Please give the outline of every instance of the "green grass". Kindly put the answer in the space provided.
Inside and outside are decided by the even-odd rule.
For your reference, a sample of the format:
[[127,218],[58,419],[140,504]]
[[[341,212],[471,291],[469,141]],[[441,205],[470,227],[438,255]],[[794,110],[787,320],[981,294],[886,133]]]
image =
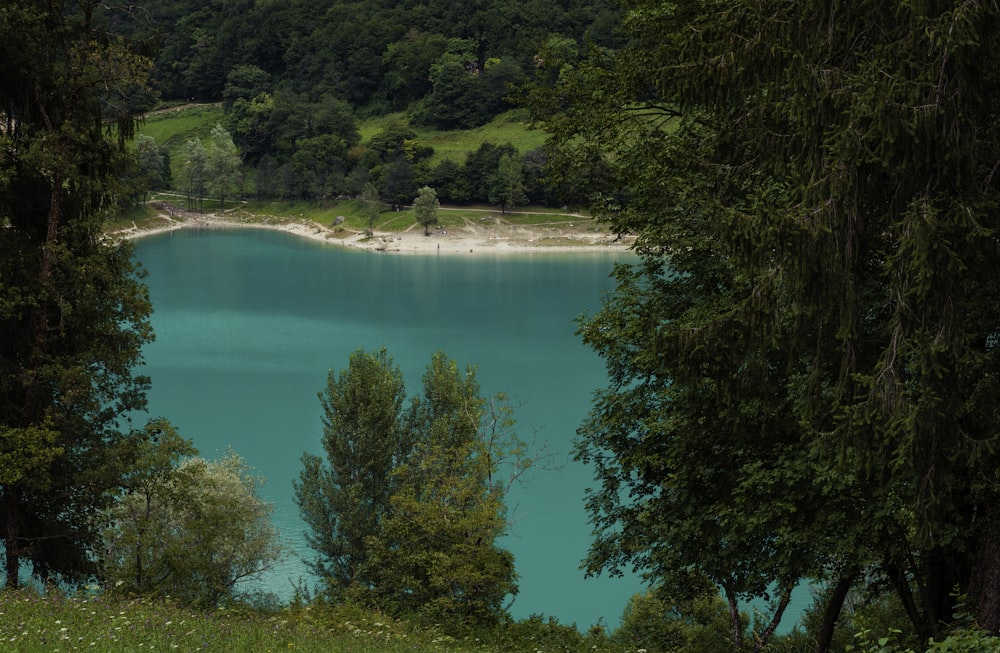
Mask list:
[[407,622],[349,605],[333,606],[318,605],[266,611],[247,608],[200,610],[178,606],[168,600],[126,599],[103,596],[40,596],[33,590],[0,592],[0,650],[12,653],[95,651],[110,653],[145,651],[281,651],[345,653],[516,652],[588,650],[599,653],[636,650],[612,645],[603,634],[582,635],[572,628],[535,618],[478,633],[472,632],[453,638],[437,627]]
[[[489,124],[471,130],[443,131],[413,126],[421,143],[435,149],[429,164],[436,165],[447,158],[461,164],[468,153],[477,150],[483,143],[490,142],[499,145],[510,143],[521,153],[540,147],[548,136],[542,131],[531,129],[517,111],[499,116]],[[215,125],[224,122],[225,117],[220,104],[203,104],[165,108],[148,114],[138,132],[151,137],[170,154],[172,171],[174,179],[181,165],[183,144],[192,138],[206,139]],[[384,129],[394,124],[410,125],[404,112],[365,119],[358,124],[363,144]]]
[[224,114],[220,105],[193,105],[154,112],[146,116],[138,131],[155,139],[157,144],[170,150],[181,147],[190,138],[207,138],[212,128],[224,120]]
[[170,154],[172,178],[176,179],[182,160],[182,149],[185,143],[192,138],[205,139],[209,136],[212,128],[224,121],[224,115],[221,105],[207,104],[164,109],[147,115],[139,128],[138,133],[152,137],[161,148]]
[[[417,133],[421,143],[434,148],[434,154],[429,161],[433,166],[445,159],[450,159],[460,164],[464,161],[465,155],[479,148],[485,141],[500,145],[510,143],[521,153],[540,147],[547,138],[546,132],[530,129],[526,121],[520,120],[517,112],[511,112],[497,117],[489,124],[469,130],[447,131],[434,130],[418,126],[411,126]],[[409,124],[405,114],[398,113],[366,120],[358,124],[363,143],[393,123]]]

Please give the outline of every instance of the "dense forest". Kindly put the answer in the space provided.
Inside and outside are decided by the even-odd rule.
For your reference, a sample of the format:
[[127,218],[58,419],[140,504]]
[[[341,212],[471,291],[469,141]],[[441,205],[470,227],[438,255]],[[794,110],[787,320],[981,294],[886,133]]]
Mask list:
[[[561,57],[574,56],[591,46],[614,47],[620,23],[616,2],[569,3],[544,0],[498,2],[446,0],[427,2],[296,0],[285,2],[230,0],[209,3],[184,0],[130,3],[128,11],[108,15],[111,30],[155,46],[155,65],[150,84],[163,99],[190,99],[204,102],[236,99],[244,91],[277,90],[307,96],[312,102],[328,94],[366,111],[386,112],[404,109],[421,100],[425,117],[443,126],[466,126],[483,121],[503,106],[503,84],[535,76],[547,49],[555,49]],[[259,75],[260,88],[239,88],[232,78],[241,71]],[[453,74],[460,67],[471,80]]]
[[[476,128],[517,107],[518,89],[531,82],[550,83],[593,48],[614,48],[620,24],[619,11],[612,2],[576,3],[540,2],[330,2],[326,1],[264,2],[237,0],[213,3],[189,2],[134,3],[125,11],[106,13],[108,28],[145,45],[155,57],[145,109],[155,101],[223,102],[226,124],[250,177],[242,189],[258,197],[319,198],[360,194],[368,182],[374,184],[387,204],[410,203],[419,187],[430,184],[443,202],[501,202],[489,179],[503,154],[516,155],[505,143],[493,143],[463,170],[461,160],[428,165],[433,150],[420,146],[410,125],[444,130]],[[584,202],[583,193],[565,185],[541,183],[544,152],[535,150],[516,163],[527,190],[522,202],[551,205]],[[356,118],[405,111],[406,120],[362,148],[356,126]]]

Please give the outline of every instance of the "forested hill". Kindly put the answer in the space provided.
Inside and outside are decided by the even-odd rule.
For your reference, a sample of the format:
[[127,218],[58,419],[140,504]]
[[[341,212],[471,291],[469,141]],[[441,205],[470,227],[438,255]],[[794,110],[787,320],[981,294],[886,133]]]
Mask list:
[[325,93],[372,112],[399,110],[422,100],[425,115],[442,127],[465,127],[488,121],[490,114],[503,109],[502,92],[506,84],[533,78],[542,60],[570,60],[591,46],[614,47],[620,19],[614,0],[595,0],[586,3],[563,0],[245,0],[141,0],[128,13],[112,12],[115,32],[146,40],[157,49],[154,86],[162,99],[228,100],[267,88],[318,96]]

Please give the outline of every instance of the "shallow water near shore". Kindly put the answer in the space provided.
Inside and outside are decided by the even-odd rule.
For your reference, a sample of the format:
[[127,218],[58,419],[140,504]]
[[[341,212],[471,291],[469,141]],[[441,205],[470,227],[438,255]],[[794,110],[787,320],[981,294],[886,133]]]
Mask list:
[[576,316],[599,308],[601,292],[614,286],[609,276],[615,260],[628,253],[571,254],[555,252],[457,256],[402,256],[347,250],[270,230],[183,230],[142,239],[136,243],[136,257],[147,271],[157,341],[146,348],[146,371],[152,378],[149,415],[166,417],[210,459],[233,447],[267,481],[262,494],[275,505],[275,521],[291,554],[283,565],[266,576],[265,588],[287,599],[299,579],[314,583],[300,559],[311,555],[302,538],[303,525],[292,499],[292,480],[298,476],[302,452],[320,453],[321,410],[318,398],[330,369],[342,370],[353,350],[387,348],[403,372],[409,394],[415,394],[432,353],[441,349],[462,366],[476,364],[483,393],[508,392],[522,438],[547,445],[562,467],[531,472],[525,487],[515,489],[507,502],[515,525],[503,544],[514,553],[521,589],[510,610],[518,618],[540,613],[586,628],[599,621],[616,626],[628,598],[642,587],[637,577],[585,579],[579,567],[591,538],[583,506],[584,490],[592,481],[590,470],[571,460],[572,441],[589,408],[592,392],[607,382],[602,361],[575,336]]

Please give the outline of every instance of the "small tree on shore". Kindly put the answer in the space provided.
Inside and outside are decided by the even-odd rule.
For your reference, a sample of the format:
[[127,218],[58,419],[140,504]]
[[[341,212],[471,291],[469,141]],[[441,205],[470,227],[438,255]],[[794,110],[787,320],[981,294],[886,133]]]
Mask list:
[[187,197],[187,209],[192,210],[201,210],[203,197],[206,191],[207,163],[207,153],[200,140],[193,138],[185,142],[183,149],[184,164],[180,172],[181,183]]
[[382,202],[377,188],[373,183],[369,182],[364,184],[361,194],[361,200],[363,204],[363,210],[368,222],[368,236],[374,235],[374,223],[380,212]]
[[417,222],[425,227],[425,236],[429,236],[429,227],[438,223],[437,211],[440,205],[438,198],[434,189],[428,186],[425,186],[419,189],[417,198],[414,201],[414,208]]
[[501,208],[501,214],[528,201],[523,189],[523,162],[521,157],[516,154],[503,154],[500,158],[496,172],[489,177],[489,199],[491,203],[499,204]]
[[225,198],[227,194],[238,191],[242,183],[242,178],[240,172],[240,154],[229,132],[218,123],[211,131],[209,146],[206,150],[205,170],[207,187],[220,199],[221,211],[225,211]]

